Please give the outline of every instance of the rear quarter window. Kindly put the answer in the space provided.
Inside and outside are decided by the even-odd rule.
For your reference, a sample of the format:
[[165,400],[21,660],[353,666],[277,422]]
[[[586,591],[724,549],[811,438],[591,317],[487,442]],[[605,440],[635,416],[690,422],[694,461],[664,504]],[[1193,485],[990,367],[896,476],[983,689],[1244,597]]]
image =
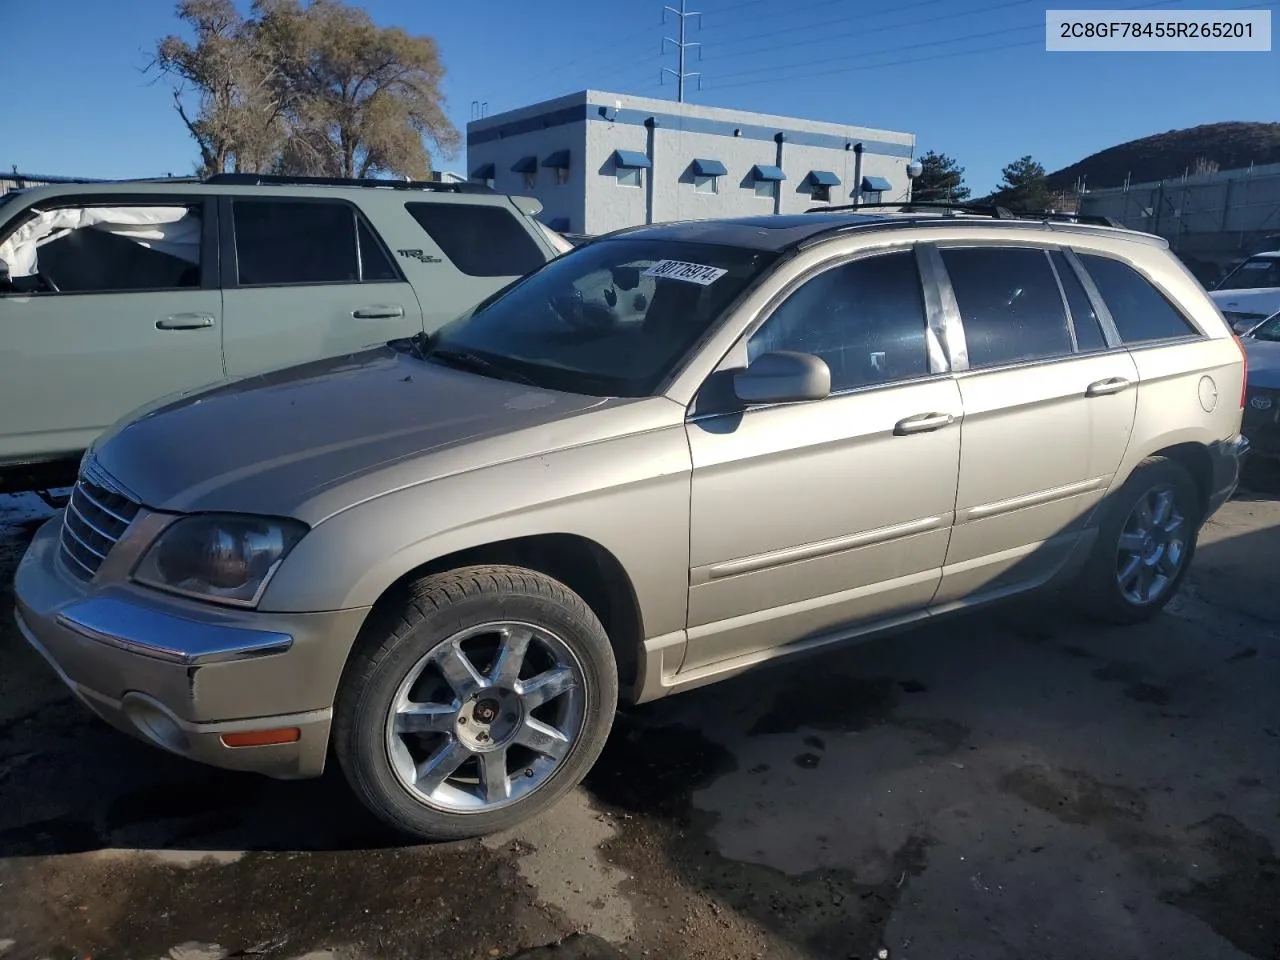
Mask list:
[[425,231],[459,271],[470,276],[485,277],[522,276],[542,266],[547,258],[537,243],[512,212],[497,206],[441,202],[421,203],[406,203],[406,210]]
[[1196,336],[1201,334],[1166,297],[1144,277],[1129,265],[1110,257],[1077,252],[1078,257],[1093,281],[1113,318],[1123,344],[1149,343]]

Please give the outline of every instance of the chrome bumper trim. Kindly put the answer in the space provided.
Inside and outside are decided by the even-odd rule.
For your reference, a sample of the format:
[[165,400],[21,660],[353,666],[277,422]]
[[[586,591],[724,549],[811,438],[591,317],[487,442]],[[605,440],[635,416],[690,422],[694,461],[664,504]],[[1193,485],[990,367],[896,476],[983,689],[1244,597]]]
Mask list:
[[282,653],[290,648],[294,639],[289,634],[254,630],[187,619],[106,597],[93,597],[67,606],[56,615],[58,624],[82,637],[134,654],[187,666],[197,666]]

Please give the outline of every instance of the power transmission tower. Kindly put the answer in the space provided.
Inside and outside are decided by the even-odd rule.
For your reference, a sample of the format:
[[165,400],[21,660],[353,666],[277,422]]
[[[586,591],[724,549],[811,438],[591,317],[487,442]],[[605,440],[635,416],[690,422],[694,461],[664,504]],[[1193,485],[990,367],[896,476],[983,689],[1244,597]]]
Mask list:
[[701,59],[701,42],[686,42],[686,25],[689,18],[697,17],[699,29],[701,28],[701,13],[686,11],[686,0],[680,0],[680,10],[670,6],[664,6],[663,20],[665,24],[666,13],[669,12],[679,18],[679,40],[664,36],[662,48],[665,53],[667,41],[674,44],[678,52],[678,71],[663,67],[662,76],[669,73],[676,77],[678,89],[678,102],[685,102],[685,79],[698,77],[700,87],[700,72],[686,72],[686,49],[696,46],[699,50],[699,59]]

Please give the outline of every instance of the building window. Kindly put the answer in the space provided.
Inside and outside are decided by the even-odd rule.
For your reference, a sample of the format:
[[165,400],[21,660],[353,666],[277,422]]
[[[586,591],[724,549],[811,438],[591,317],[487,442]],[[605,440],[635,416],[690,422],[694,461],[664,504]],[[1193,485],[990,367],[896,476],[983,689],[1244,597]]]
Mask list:
[[831,198],[831,186],[823,184],[813,184],[811,191],[811,199],[815,202],[830,202]]
[[862,202],[869,204],[877,204],[882,202],[882,195],[880,191],[867,191],[863,193]]
[[637,167],[618,167],[616,170],[616,181],[618,186],[639,188],[643,186],[643,168]]
[[777,194],[778,181],[770,180],[757,179],[754,184],[755,195],[760,198],[771,199],[776,198]]
[[718,177],[714,176],[705,176],[695,175],[694,180],[694,189],[696,193],[711,194],[718,194]]
[[537,180],[537,169],[523,173],[523,184],[526,189],[532,189],[536,186]]
[[556,181],[557,185],[564,185],[568,183],[569,177],[569,169],[566,167],[555,167]]
[[568,183],[571,160],[570,150],[555,151],[542,162],[542,166],[552,168],[554,172],[554,180],[557,185],[564,185]]

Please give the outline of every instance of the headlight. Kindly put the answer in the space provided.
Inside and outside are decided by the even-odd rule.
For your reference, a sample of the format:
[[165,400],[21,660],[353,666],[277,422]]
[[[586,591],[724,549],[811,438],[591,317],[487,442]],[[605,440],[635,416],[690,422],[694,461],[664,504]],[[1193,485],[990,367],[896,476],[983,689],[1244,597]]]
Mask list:
[[159,589],[237,605],[255,605],[274,570],[309,528],[298,521],[229,514],[194,515],[177,521],[165,529],[149,549],[134,573],[135,581]]

